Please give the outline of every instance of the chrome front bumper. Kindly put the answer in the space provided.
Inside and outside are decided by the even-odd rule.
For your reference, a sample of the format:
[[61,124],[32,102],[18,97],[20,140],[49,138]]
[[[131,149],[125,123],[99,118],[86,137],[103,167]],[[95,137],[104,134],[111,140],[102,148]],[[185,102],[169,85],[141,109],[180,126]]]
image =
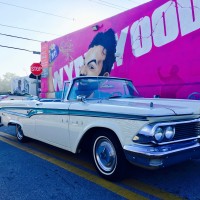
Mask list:
[[171,144],[158,146],[150,146],[137,144],[129,145],[125,145],[123,149],[124,149],[125,155],[129,162],[130,162],[135,165],[141,166],[141,167],[153,169],[160,168],[179,163],[188,160],[195,158],[200,158],[200,144],[198,139],[197,139],[190,141]]

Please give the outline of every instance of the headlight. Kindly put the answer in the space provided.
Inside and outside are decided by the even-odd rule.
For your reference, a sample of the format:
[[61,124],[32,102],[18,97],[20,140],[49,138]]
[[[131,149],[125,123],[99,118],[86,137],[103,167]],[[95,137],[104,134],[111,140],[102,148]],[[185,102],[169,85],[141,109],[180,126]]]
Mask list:
[[169,142],[174,139],[175,133],[175,123],[171,124],[162,122],[164,123],[156,123],[148,124],[140,129],[140,130],[133,138],[134,143],[147,144],[154,143],[152,144],[165,143]]
[[155,131],[154,136],[156,140],[156,141],[161,142],[164,137],[164,132],[162,128],[161,127],[157,127]]
[[175,133],[175,128],[172,126],[167,126],[165,130],[164,136],[165,134],[166,139],[170,140],[174,137]]

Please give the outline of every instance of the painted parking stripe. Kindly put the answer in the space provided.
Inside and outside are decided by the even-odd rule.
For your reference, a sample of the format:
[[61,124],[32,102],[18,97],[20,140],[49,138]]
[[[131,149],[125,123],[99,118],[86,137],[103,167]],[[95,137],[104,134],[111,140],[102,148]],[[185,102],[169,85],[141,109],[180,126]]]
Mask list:
[[128,179],[122,182],[124,183],[124,184],[131,187],[135,188],[139,190],[144,191],[147,193],[152,195],[163,200],[167,200],[171,199],[176,200],[182,200],[184,199],[171,193],[165,192],[165,191],[149,185],[141,182],[137,180],[132,179]]
[[121,196],[125,198],[130,199],[144,200],[148,198],[146,198],[138,194],[126,189],[99,177],[89,173],[85,171],[66,163],[62,161],[44,154],[40,152],[38,152],[34,150],[22,145],[22,144],[17,143],[5,138],[6,137],[0,137],[0,140],[17,148],[27,152],[36,156],[40,158],[58,166],[81,177],[86,179],[107,189],[108,190],[112,191],[112,192]]
[[[124,179],[126,180],[122,181],[123,184],[132,188],[142,191],[151,195],[155,197],[157,197],[163,200],[167,200],[171,199],[176,200],[180,200],[181,198],[171,193],[169,193],[157,188],[141,182],[137,180],[133,179]],[[73,157],[75,157],[76,156],[72,155],[73,156],[67,155],[67,159],[70,159],[70,161],[76,164],[83,166],[91,171],[96,171],[92,164],[82,160]],[[63,160],[66,160],[66,154],[62,154],[61,152],[57,153],[55,150],[47,148],[43,146],[36,144],[33,143],[32,145],[42,151],[47,152]]]
[[[77,158],[76,155],[69,152],[65,150],[60,149],[56,147],[55,148],[49,148],[47,147],[51,145],[47,145],[49,144],[42,145],[38,143],[38,141],[36,142],[32,142],[30,143],[31,147],[36,148],[34,149],[39,149],[39,151],[46,152],[44,153],[50,154],[54,156],[59,159],[64,160],[69,160],[69,161],[78,165],[83,166],[91,171],[96,171],[92,164],[83,160]],[[12,135],[7,134],[2,132],[0,132],[0,136],[1,135],[14,141],[18,142],[16,137]],[[56,151],[55,150],[55,149],[59,149],[59,153]]]
[[[165,200],[165,199],[168,200],[169,199],[178,200],[183,199],[171,193],[165,192],[165,191],[149,185],[141,182],[137,180],[133,179],[126,179],[121,183],[123,184],[130,187],[131,188],[139,190],[143,192],[151,195],[158,198]],[[66,160],[66,154],[58,153],[53,149],[50,149],[47,147],[42,146],[34,143],[32,143],[31,146],[33,146],[35,148],[40,150],[41,151],[47,152],[60,159],[65,160]],[[67,156],[68,160],[76,164],[83,166],[91,171],[94,171],[94,168],[90,163],[74,158],[74,156]],[[3,133],[0,132],[0,135],[11,139],[16,141],[16,137]],[[109,187],[108,185],[108,187],[107,190]]]

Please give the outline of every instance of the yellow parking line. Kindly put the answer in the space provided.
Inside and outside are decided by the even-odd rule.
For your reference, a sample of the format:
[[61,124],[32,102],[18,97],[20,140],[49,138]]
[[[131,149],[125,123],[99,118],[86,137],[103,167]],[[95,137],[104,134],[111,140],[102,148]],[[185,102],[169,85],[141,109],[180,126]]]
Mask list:
[[61,150],[57,151],[55,149],[49,148],[47,148],[49,147],[44,145],[42,146],[41,144],[35,143],[31,143],[31,147],[37,148],[38,149],[43,152],[47,152],[52,155],[60,159],[67,160],[71,160],[69,161],[79,165],[83,166],[88,169],[92,171],[95,171],[95,169],[93,165],[92,166],[91,162],[84,161],[84,160],[78,157],[78,155],[72,154],[70,151],[70,153],[65,150]]
[[171,193],[166,192],[160,189],[156,188],[144,183],[142,183],[139,181],[132,179],[127,179],[123,181],[124,184],[137,189],[142,191],[146,191],[144,192],[147,193],[159,198],[163,200],[167,200],[171,199],[176,200],[180,200],[184,199]]
[[[77,157],[75,154],[70,153],[65,150],[62,150],[58,148],[60,150],[58,154],[55,150],[56,149],[48,148],[48,145],[43,145],[39,144],[36,142],[31,142],[31,147],[33,147],[39,149],[40,151],[47,152],[52,155],[57,157],[58,158],[65,160],[66,160],[66,157],[68,161],[70,159],[71,162],[81,165],[88,169],[92,171],[96,171],[95,170],[92,164],[84,161],[78,158]],[[0,131],[0,135],[1,135],[5,137],[13,140],[17,142],[17,138],[15,136],[11,135],[1,132]]]
[[126,189],[106,180],[94,175],[87,172],[71,165],[57,159],[36,151],[27,147],[24,146],[18,143],[11,141],[8,139],[1,137],[0,136],[0,140],[15,147],[32,154],[38,157],[56,165],[64,169],[86,179],[107,189],[127,199],[142,200],[148,199],[140,195]]
[[17,137],[3,132],[0,132],[1,137],[2,136],[6,136],[5,137],[17,140],[16,138]]
[[[137,180],[133,179],[126,179],[121,183],[128,186],[144,192],[145,193],[146,193],[164,200],[172,199],[175,200],[181,200],[182,198],[173,194],[160,189],[149,185],[141,182]],[[64,160],[66,160],[66,153],[65,155],[59,152],[59,156],[54,150],[46,148],[43,146],[38,145],[33,143],[31,145],[37,148],[42,151],[47,152],[55,156]],[[90,170],[94,171],[94,167],[91,166],[91,164],[78,159],[73,157],[73,156],[68,155],[67,158],[69,158],[73,163],[81,165],[85,167]],[[0,132],[0,135],[16,140],[16,137],[9,135],[5,133]]]

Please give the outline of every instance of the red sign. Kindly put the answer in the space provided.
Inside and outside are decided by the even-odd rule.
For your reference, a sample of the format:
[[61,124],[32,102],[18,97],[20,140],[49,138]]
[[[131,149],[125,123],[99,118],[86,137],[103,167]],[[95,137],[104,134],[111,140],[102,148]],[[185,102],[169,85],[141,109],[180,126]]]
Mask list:
[[37,76],[41,75],[42,71],[42,65],[39,63],[33,63],[30,68],[31,72],[33,75]]

